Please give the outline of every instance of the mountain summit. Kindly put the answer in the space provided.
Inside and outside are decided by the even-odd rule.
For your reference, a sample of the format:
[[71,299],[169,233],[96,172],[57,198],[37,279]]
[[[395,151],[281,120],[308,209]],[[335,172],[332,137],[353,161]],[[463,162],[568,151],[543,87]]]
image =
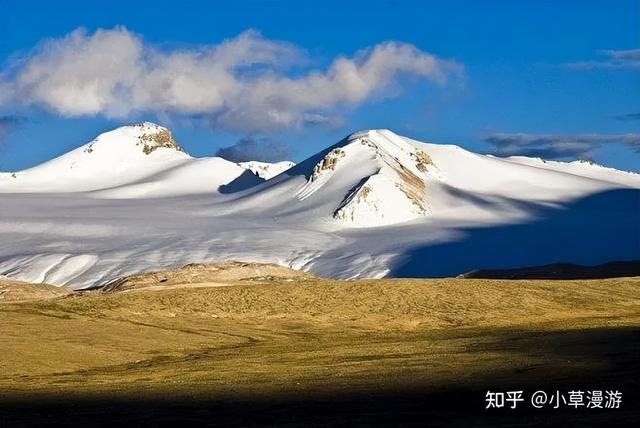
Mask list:
[[29,169],[12,173],[0,173],[0,192],[21,193],[48,192],[93,192],[93,196],[119,198],[168,196],[185,194],[214,192],[235,182],[232,189],[241,189],[262,183],[263,179],[254,175],[238,164],[219,158],[192,158],[177,143],[168,129],[150,122],[126,126],[101,134],[92,141],[59,157]]
[[333,212],[333,218],[361,226],[383,225],[407,221],[424,215],[428,212],[427,189],[427,179],[437,175],[437,167],[426,152],[387,130],[369,130],[352,134],[325,154],[315,164],[307,177],[307,182],[296,191],[298,199],[303,200],[310,197],[332,179],[339,180],[347,174],[356,173],[357,182],[345,193]]
[[129,183],[158,172],[169,166],[174,166],[191,158],[187,155],[174,140],[169,130],[149,122],[145,122],[136,125],[126,126],[101,134],[92,141],[55,159],[29,169],[13,173],[8,178],[6,173],[0,177],[0,189],[9,191],[13,189],[18,192],[46,192],[55,191],[66,192],[87,191],[113,187]]

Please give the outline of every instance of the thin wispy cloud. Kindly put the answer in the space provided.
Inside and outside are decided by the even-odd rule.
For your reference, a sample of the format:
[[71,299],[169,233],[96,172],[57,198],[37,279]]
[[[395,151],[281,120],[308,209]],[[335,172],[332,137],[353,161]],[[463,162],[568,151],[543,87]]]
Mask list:
[[269,132],[277,129],[323,123],[331,125],[340,122],[333,112],[341,106],[357,106],[385,93],[387,89],[398,86],[407,76],[443,85],[454,76],[462,76],[462,65],[422,51],[410,44],[387,41],[362,50],[351,57],[338,56],[326,69],[306,69],[301,72],[290,73],[292,67],[307,62],[303,51],[290,43],[266,38],[251,29],[218,44],[188,49],[163,50],[144,42],[141,37],[121,27],[90,32],[80,28],[64,37],[46,41],[19,62],[7,65],[2,73],[0,104],[41,106],[65,117],[92,116],[100,115],[111,118],[124,118],[137,113],[149,113],[207,117],[214,127],[243,132]]
[[640,121],[640,113],[626,113],[628,114],[624,114],[614,115],[613,118],[622,121]]
[[589,60],[567,63],[564,65],[570,68],[579,69],[594,69],[599,68],[622,69],[640,69],[640,49],[631,49],[629,50],[603,50],[598,52],[600,58],[595,60]]
[[539,157],[547,159],[592,159],[603,145],[614,143],[620,143],[626,145],[636,152],[640,152],[640,134],[633,133],[627,134],[589,134],[567,135],[540,135],[520,133],[494,133],[485,137],[485,141],[494,147],[494,154],[501,156],[513,156],[518,155],[522,156]]

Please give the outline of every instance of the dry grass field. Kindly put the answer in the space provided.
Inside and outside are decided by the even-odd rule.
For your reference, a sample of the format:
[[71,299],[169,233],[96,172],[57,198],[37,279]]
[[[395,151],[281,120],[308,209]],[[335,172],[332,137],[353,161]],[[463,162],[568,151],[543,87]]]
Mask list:
[[[582,423],[638,422],[638,376],[640,372],[640,278],[584,281],[517,281],[472,279],[335,281],[267,269],[267,275],[213,273],[204,266],[194,265],[186,270],[137,276],[109,292],[99,291],[66,294],[46,286],[19,292],[33,286],[0,280],[0,293],[5,290],[0,309],[0,426],[24,426],[50,424],[109,426],[125,422],[160,425],[185,422],[226,426],[278,425],[283,426],[361,426],[506,425],[531,426]],[[485,391],[591,388],[622,389],[625,398],[619,410],[558,409],[552,414],[523,405],[522,409],[485,409]]]

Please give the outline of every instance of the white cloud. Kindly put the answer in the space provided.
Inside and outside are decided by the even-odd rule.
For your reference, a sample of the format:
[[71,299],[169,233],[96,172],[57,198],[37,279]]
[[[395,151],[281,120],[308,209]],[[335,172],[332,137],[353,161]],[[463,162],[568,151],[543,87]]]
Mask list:
[[385,42],[359,52],[352,58],[338,56],[326,70],[307,70],[291,78],[291,66],[305,62],[303,52],[289,43],[265,39],[257,32],[250,30],[219,44],[189,49],[160,50],[143,42],[139,36],[119,27],[90,34],[80,28],[62,38],[46,41],[16,67],[12,77],[5,84],[4,95],[11,103],[43,106],[63,116],[85,116],[102,115],[115,118],[125,118],[132,113],[149,112],[160,114],[196,115],[209,118],[212,124],[221,128],[251,132],[298,126],[309,122],[309,118],[332,117],[332,110],[344,105],[352,106],[361,104],[399,83],[402,77],[413,77],[443,85],[453,75],[462,76],[462,66],[421,51],[412,45],[394,42]]
[[35,55],[27,59],[15,79],[15,96],[26,102],[45,105],[64,115],[73,116],[98,114],[117,115],[125,112],[123,105],[130,104],[129,89],[144,75],[142,62],[143,46],[139,39],[123,29],[107,30],[99,30],[90,36],[80,28],[61,39],[45,41]]

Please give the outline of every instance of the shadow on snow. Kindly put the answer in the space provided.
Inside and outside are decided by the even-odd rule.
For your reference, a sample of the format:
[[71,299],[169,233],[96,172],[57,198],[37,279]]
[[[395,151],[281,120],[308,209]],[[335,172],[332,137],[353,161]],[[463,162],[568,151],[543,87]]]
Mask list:
[[462,228],[462,238],[456,241],[409,248],[388,273],[390,277],[436,277],[453,276],[476,269],[500,269],[542,265],[560,262],[592,265],[617,260],[640,260],[640,189],[616,189],[595,194],[570,202],[559,208],[542,207],[531,205],[527,207],[537,220],[528,223],[476,228]]

